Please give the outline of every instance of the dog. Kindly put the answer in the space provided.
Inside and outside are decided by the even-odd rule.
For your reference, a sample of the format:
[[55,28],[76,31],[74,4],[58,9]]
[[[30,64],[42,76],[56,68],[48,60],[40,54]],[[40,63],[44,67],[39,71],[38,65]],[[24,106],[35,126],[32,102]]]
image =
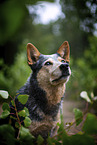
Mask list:
[[18,92],[18,94],[25,94],[29,95],[28,102],[24,105],[18,102],[17,97],[16,98],[16,102],[17,110],[21,110],[25,107],[27,107],[29,111],[29,116],[32,122],[29,128],[31,134],[36,137],[40,134],[45,140],[48,136],[48,135],[53,136],[55,135],[58,129],[57,123],[59,122],[60,124],[60,111],[65,90],[65,85],[68,81],[71,74],[71,71],[69,66],[70,58],[70,54],[69,45],[67,41],[64,41],[57,51],[57,53],[50,55],[45,55],[41,54],[38,50],[33,44],[29,43],[27,45],[27,54],[28,64],[30,67],[32,71],[32,73],[28,79],[26,83]]

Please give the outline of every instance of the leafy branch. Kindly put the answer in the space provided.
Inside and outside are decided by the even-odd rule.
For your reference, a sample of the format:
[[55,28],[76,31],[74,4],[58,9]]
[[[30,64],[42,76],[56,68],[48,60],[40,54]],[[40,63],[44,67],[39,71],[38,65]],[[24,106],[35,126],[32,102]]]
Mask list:
[[[87,137],[88,139],[87,144],[90,144],[91,141],[91,145],[97,143],[97,119],[96,115],[95,115],[89,112],[92,110],[92,109],[94,105],[95,101],[97,101],[97,99],[93,94],[92,92],[90,96],[88,96],[87,92],[83,91],[83,93],[82,91],[80,95],[86,102],[86,107],[84,112],[83,113],[80,109],[74,108],[74,110],[73,111],[75,116],[75,120],[73,122],[69,123],[67,123],[67,126],[64,130],[64,126],[63,119],[61,121],[61,126],[58,122],[59,129],[57,133],[57,135],[56,135],[51,138],[49,138],[50,142],[51,140],[52,139],[54,143],[59,143],[63,144],[67,143],[71,145],[72,144],[74,143],[69,142],[69,138],[70,139],[72,138],[73,140],[74,136],[75,136],[79,138],[79,142],[78,144],[82,143],[81,142],[80,140],[82,137],[82,135],[84,140],[85,138],[87,141]],[[67,130],[71,131],[71,126],[72,128],[75,124],[77,128],[82,122],[82,127],[79,129],[81,130],[76,133],[72,133],[74,134],[71,136],[69,135],[71,135]],[[64,140],[64,138],[68,140],[68,141]],[[76,143],[76,140],[73,141]],[[95,139],[95,141],[92,140]],[[85,144],[84,142],[83,144]],[[83,140],[82,141],[83,143]]]
[[[86,101],[86,107],[84,112],[83,112],[79,109],[75,108],[73,111],[75,116],[75,120],[73,122],[69,123],[67,123],[67,127],[65,129],[64,126],[63,118],[61,115],[61,124],[57,124],[59,129],[58,130],[56,135],[52,137],[48,136],[47,140],[45,141],[47,145],[63,145],[65,144],[72,145],[76,143],[78,144],[76,145],[87,145],[85,144],[92,145],[96,145],[97,141],[97,116],[92,113],[90,113],[93,108],[96,101],[97,101],[97,96],[96,98],[92,92],[89,97],[88,93],[84,91],[79,95]],[[27,108],[25,106],[22,111],[18,111],[16,106],[15,99],[11,97],[12,99],[11,104],[12,102],[12,106],[10,108],[9,105],[10,104],[4,103],[2,107],[3,111],[0,117],[4,119],[5,118],[10,115],[11,120],[12,119],[15,119],[16,123],[15,122],[15,127],[17,127],[19,131],[18,132],[18,136],[16,140],[15,137],[15,131],[12,126],[8,124],[0,126],[0,134],[3,139],[0,143],[7,144],[9,144],[9,142],[13,142],[13,145],[16,143],[20,144],[20,145],[24,144],[23,145],[29,144],[27,145],[34,145],[34,141],[36,140],[35,144],[36,143],[38,145],[43,145],[44,143],[44,139],[39,135],[37,139],[31,135],[28,128],[26,127],[29,127],[31,123],[31,121],[29,117],[29,112]],[[25,105],[28,99],[28,96],[26,95],[20,95],[16,98],[18,98],[18,101],[24,105]],[[71,128],[74,126],[79,127],[80,124],[82,124],[82,126],[78,132],[77,133],[73,133],[73,135],[72,135],[68,132],[71,132]],[[6,91],[2,93],[2,91],[0,91],[0,95],[4,98],[8,98],[8,94]],[[14,113],[10,113],[10,109],[14,110]],[[25,119],[21,121],[20,117],[22,117]],[[23,122],[24,126],[22,124]],[[6,133],[6,137],[5,135]],[[14,117],[15,116],[17,117]]]
[[[4,119],[10,115],[10,119],[13,119],[17,122],[15,122],[15,127],[18,128],[19,132],[18,130],[18,134],[17,138],[18,140],[21,132],[21,128],[24,126],[22,124],[23,122],[25,127],[29,127],[31,125],[31,121],[29,117],[29,112],[27,108],[25,106],[23,110],[19,111],[17,109],[15,101],[15,98],[13,98],[10,96],[11,100],[12,99],[11,102],[12,106],[8,106],[10,105],[8,103],[4,103],[2,107],[3,111],[0,117],[3,119]],[[23,104],[23,105],[26,104],[26,103],[28,99],[28,95],[20,95],[16,98],[18,98],[19,102]],[[2,98],[7,99],[9,95],[7,92],[8,91],[2,91],[1,89],[0,94],[2,97]],[[10,112],[11,108],[14,112],[15,113]],[[21,117],[25,118],[21,121],[20,117]]]

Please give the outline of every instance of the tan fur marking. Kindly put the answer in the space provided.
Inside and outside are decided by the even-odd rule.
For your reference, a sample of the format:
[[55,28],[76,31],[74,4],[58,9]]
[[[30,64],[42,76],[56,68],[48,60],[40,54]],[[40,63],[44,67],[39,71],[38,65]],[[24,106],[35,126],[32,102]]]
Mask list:
[[39,84],[39,85],[42,89],[46,91],[47,95],[46,97],[47,97],[49,104],[53,104],[54,105],[60,102],[62,97],[63,97],[65,91],[65,87],[64,83],[60,83],[56,85],[52,85],[50,82],[50,75],[46,70],[45,68],[42,68],[39,72],[37,76],[37,80]]
[[58,61],[62,62],[60,61],[64,60],[60,57],[58,57]]
[[68,59],[62,59],[61,57],[58,57],[58,61],[62,62],[61,61],[63,60],[64,60],[64,61],[69,63],[71,61]]

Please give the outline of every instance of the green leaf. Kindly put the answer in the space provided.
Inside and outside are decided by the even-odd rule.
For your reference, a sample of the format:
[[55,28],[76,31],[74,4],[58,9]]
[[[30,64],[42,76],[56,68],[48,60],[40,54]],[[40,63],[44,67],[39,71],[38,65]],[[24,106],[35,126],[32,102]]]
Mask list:
[[8,124],[4,124],[6,125],[0,125],[0,145],[15,145],[15,132],[14,128],[10,125]]
[[35,139],[35,137],[31,135],[32,134],[28,131],[30,130],[22,126],[20,130],[20,139],[21,145],[35,145],[33,143],[33,139]]
[[29,115],[29,111],[25,106],[24,109],[22,111],[18,112],[18,115],[24,117],[30,116]]
[[19,102],[23,104],[23,105],[27,103],[28,99],[29,96],[27,95],[20,95],[16,98],[18,98]]
[[[29,131],[30,130],[22,126],[20,130],[20,136],[24,137],[30,135],[31,135]],[[32,138],[34,138],[33,135]]]
[[6,110],[10,111],[9,104],[7,103],[3,103],[3,104],[2,108],[4,112]]
[[77,127],[80,123],[81,123],[83,119],[83,115],[82,111],[78,110],[80,109],[74,108],[73,110],[75,117]]
[[24,122],[25,127],[29,127],[31,124],[31,119],[29,117],[25,117]]
[[48,136],[47,141],[48,145],[52,145],[53,143],[53,139],[52,139],[49,137]]
[[80,94],[81,98],[85,99],[87,102],[92,103],[92,102],[89,97],[86,91],[82,91]]
[[69,137],[69,140],[68,145],[77,145],[75,144],[80,145],[95,145],[94,139],[92,137],[85,134],[81,135],[77,134],[75,135],[73,135]]
[[18,112],[18,115],[24,117],[26,116],[26,114],[25,110],[21,110],[23,111]]
[[4,110],[0,116],[3,120],[4,119],[11,113],[7,110],[5,110],[5,112]]
[[28,108],[24,107],[23,111],[24,109],[25,111],[25,116],[29,116],[29,112]]
[[64,124],[63,120],[61,120],[61,124],[57,123],[57,124],[59,127],[58,132],[56,132],[60,135],[57,136],[57,140],[60,141],[64,142],[64,137],[66,142],[67,134],[64,128]]
[[12,106],[16,107],[15,106],[15,104],[14,100],[11,100]]
[[89,134],[93,135],[91,134],[96,134],[97,136],[97,117],[93,114],[89,113],[88,112],[87,117],[84,124],[82,129],[85,133]]
[[47,144],[50,145],[62,145],[62,143],[61,143],[57,140],[53,138],[49,137],[47,139]]
[[37,139],[37,145],[42,145],[44,141],[43,137],[40,135],[39,135]]
[[15,122],[15,127],[17,128],[21,127],[20,126],[18,122]]
[[63,115],[61,115],[61,123],[58,122],[57,125],[59,127],[58,132],[59,133],[63,131],[64,131],[64,124],[63,119]]
[[9,99],[8,98],[9,95],[7,91],[1,90],[0,91],[0,96],[5,99]]

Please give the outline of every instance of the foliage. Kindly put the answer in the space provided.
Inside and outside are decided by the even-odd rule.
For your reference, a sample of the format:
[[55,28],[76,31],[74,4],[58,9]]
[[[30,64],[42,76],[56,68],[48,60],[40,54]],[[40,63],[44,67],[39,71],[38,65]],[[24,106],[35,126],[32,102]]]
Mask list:
[[[4,89],[9,90],[9,91],[14,97],[15,93],[13,93],[17,91],[17,89],[18,89],[26,82],[29,75],[30,75],[31,71],[27,64],[27,59],[25,54],[27,53],[25,51],[24,53],[18,54],[16,58],[15,62],[12,66],[8,67],[2,62],[2,65],[4,65],[4,70],[1,70],[0,73],[0,87],[1,89],[6,88]],[[4,72],[6,71],[6,76]]]
[[96,51],[97,47],[97,37],[95,36],[91,36],[93,37],[89,37],[89,47],[84,51],[83,56],[77,59],[73,59],[72,57],[71,62],[71,71],[72,71],[70,80],[68,84],[67,85],[67,89],[68,97],[71,98],[75,99],[79,99],[79,92],[83,91],[84,90],[85,90],[90,93],[93,92],[94,92],[95,96],[97,93],[97,62],[95,60],[97,59],[97,55]]
[[[5,144],[10,145],[8,144],[12,145],[15,145],[16,140],[15,137],[15,131],[11,125],[7,124],[0,126],[0,138],[1,136],[0,140],[0,144],[5,145]],[[1,141],[1,139],[2,139],[2,140]]]
[[[11,36],[15,36],[14,35],[21,26],[28,14],[28,11],[26,5],[30,5],[34,4],[33,5],[41,0],[32,0],[34,1],[25,0],[20,2],[19,0],[14,0],[12,1],[6,1],[2,2],[2,4],[0,6],[1,19],[0,20],[1,21],[0,26],[0,44],[3,44],[11,38],[13,37]],[[53,0],[48,0],[51,2],[53,2]]]
[[[36,138],[30,134],[29,129],[25,128],[28,127],[31,123],[31,121],[29,117],[29,113],[27,108],[26,107],[21,111],[18,112],[16,107],[14,99],[13,100],[17,118],[15,118],[16,122],[16,126],[14,126],[18,128],[18,135],[16,139],[15,136],[15,131],[13,127],[9,124],[1,125],[0,128],[0,135],[2,138],[0,141],[0,143],[4,145],[7,144],[7,145],[11,144],[13,145],[17,143],[17,144],[24,145],[29,144],[27,145],[32,145],[36,142],[37,145],[44,145],[44,140],[46,144],[49,145],[55,144],[58,145],[65,144],[72,145],[77,143],[79,145],[87,145],[85,144],[92,145],[96,145],[97,139],[97,118],[94,114],[90,113],[90,111],[92,108],[95,101],[97,101],[92,93],[90,97],[88,96],[87,92],[83,91],[80,95],[88,103],[89,98],[92,101],[89,101],[89,107],[86,108],[85,112],[83,112],[80,110],[76,108],[74,109],[75,121],[68,124],[70,125],[68,126],[64,129],[64,125],[62,117],[61,118],[61,124],[57,124],[59,128],[57,133],[56,135],[52,137],[48,136],[47,140],[45,140],[39,134],[38,138]],[[82,122],[82,126],[79,132],[79,129],[77,133],[73,133],[73,135],[70,135],[70,128],[76,124],[76,126],[79,126]],[[27,102],[28,96],[24,95],[24,101],[22,95],[19,95],[18,98],[20,102],[21,103],[25,104]],[[9,109],[8,104],[6,103],[4,103],[2,109],[3,107],[3,112],[5,111],[9,111]],[[24,121],[24,127],[22,124],[19,119],[21,116],[25,118]],[[1,115],[1,116],[4,120],[5,118],[6,117]],[[12,114],[9,112],[11,117],[12,117]],[[68,131],[69,129],[69,133]],[[7,118],[7,115],[6,116]]]
[[77,64],[78,64],[79,69],[78,74],[80,71],[81,76],[83,74],[85,75],[80,77],[82,77],[81,82],[80,82],[82,86],[85,86],[87,90],[93,89],[90,91],[93,91],[96,95],[97,91],[97,88],[96,90],[97,86],[97,62],[95,61],[97,57],[96,49],[97,45],[96,43],[97,39],[97,37],[92,37],[94,38],[90,38],[91,43],[90,44],[90,48],[86,48],[88,49],[86,50],[84,56],[86,57],[83,59],[78,60]]
[[[5,63],[8,66],[14,64],[15,58],[17,54],[17,53],[21,52],[23,47],[26,47],[23,45],[28,43],[26,42],[30,42],[31,37],[34,42],[34,39],[33,39],[37,30],[36,28],[35,31],[34,30],[34,26],[32,23],[33,19],[34,21],[35,14],[30,15],[28,11],[28,5],[34,6],[37,2],[40,2],[40,0],[32,0],[34,1],[24,0],[25,1],[21,0],[22,1],[17,0],[9,1],[4,0],[0,2],[0,14],[1,12],[0,21],[0,51],[1,49],[0,56],[0,61],[4,60],[3,61],[3,65],[0,65],[0,70],[2,70],[4,76],[1,77],[5,77],[7,76],[5,67]],[[49,0],[49,1],[50,2],[54,2],[53,0]],[[2,89],[7,89],[6,87]],[[22,48],[20,47],[22,44]],[[34,36],[33,33],[33,31],[34,32]],[[47,2],[48,0],[46,0]],[[28,35],[29,37],[27,37]],[[30,39],[28,38],[30,37]]]
[[94,24],[96,23],[97,13],[97,5],[96,1],[92,0],[82,0],[84,1],[79,0],[79,2],[76,0],[69,0],[71,1],[65,0],[66,1],[62,0],[61,0],[61,4],[62,4],[63,11],[65,11],[65,14],[67,18],[71,19],[71,20],[76,22],[78,19],[78,21],[80,28],[84,30],[85,31],[89,32],[93,32],[95,30],[95,26]]
[[60,30],[62,38],[60,39],[65,38],[63,39],[68,40],[71,46],[71,55],[73,58],[75,62],[77,57],[79,59],[84,57],[83,55],[85,50],[88,48],[89,48],[90,40],[89,42],[88,37],[94,36],[93,35],[95,31],[97,32],[96,24],[97,14],[97,2],[93,0],[79,0],[79,2],[76,0],[60,0],[60,2],[62,9],[63,14],[64,12],[65,18],[66,19],[60,19],[59,26],[60,26]]

